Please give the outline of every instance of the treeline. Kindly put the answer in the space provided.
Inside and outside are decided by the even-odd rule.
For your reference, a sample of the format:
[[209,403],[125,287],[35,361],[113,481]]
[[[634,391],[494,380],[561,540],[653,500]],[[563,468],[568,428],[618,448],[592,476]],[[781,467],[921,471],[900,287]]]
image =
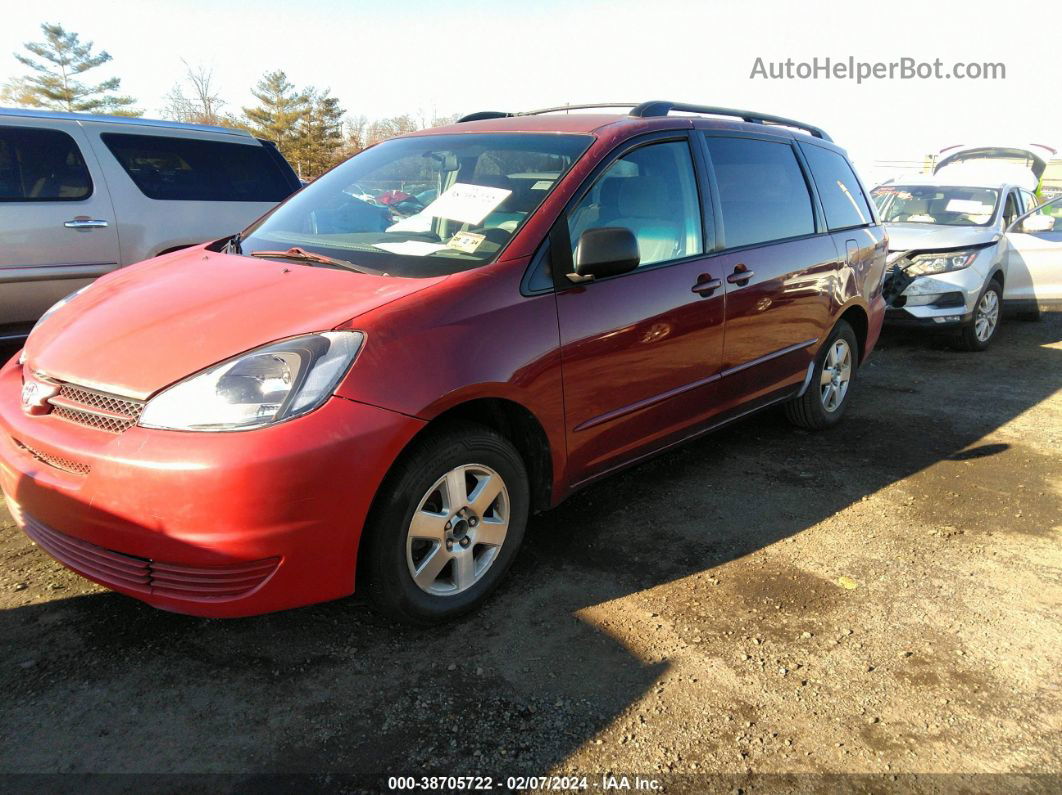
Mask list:
[[[344,159],[381,140],[418,129],[449,123],[454,117],[439,118],[419,113],[374,120],[348,113],[328,88],[295,87],[282,69],[266,72],[251,92],[258,104],[235,111],[217,91],[212,70],[185,63],[186,72],[167,95],[160,116],[177,121],[242,128],[260,138],[272,141],[303,178],[313,178]],[[120,93],[120,78],[114,77],[96,83],[88,82],[81,76],[113,60],[105,50],[94,52],[94,42],[81,42],[79,35],[56,24],[42,23],[43,41],[24,44],[25,53],[17,51],[13,56],[30,70],[27,74],[13,78],[0,88],[0,102],[59,111],[139,116],[144,115],[135,98]]]

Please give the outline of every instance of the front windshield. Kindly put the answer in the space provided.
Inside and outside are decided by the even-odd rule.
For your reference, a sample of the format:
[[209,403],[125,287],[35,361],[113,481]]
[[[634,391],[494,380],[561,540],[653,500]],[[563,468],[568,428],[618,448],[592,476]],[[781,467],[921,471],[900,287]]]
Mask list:
[[950,187],[915,185],[887,185],[876,188],[872,193],[884,223],[913,223],[961,226],[986,226],[991,223],[999,197],[999,190],[973,187]]
[[293,248],[350,263],[366,271],[416,277],[443,275],[490,263],[593,140],[589,136],[523,133],[420,136],[391,140],[370,148],[316,180],[244,233],[240,245],[244,255],[266,252],[285,252]]

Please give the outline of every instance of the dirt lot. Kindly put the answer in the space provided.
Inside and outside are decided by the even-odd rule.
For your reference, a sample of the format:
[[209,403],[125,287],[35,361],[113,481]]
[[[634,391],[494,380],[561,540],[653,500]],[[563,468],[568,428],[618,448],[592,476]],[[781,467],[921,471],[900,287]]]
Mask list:
[[[764,414],[593,487],[532,522],[527,544],[506,586],[477,615],[433,632],[392,626],[354,599],[259,618],[224,622],[169,615],[91,585],[60,567],[23,537],[0,509],[0,772],[354,773],[350,786],[383,787],[388,775],[487,774],[503,785],[506,775],[579,773],[596,789],[602,773],[641,773],[677,792],[733,781],[754,792],[780,780],[750,774],[785,773],[812,789],[824,782],[808,773],[875,773],[869,782],[915,784],[903,774],[964,773],[971,778],[918,778],[926,788],[1057,790],[1062,780],[1062,546],[1062,315],[1037,324],[1009,322],[988,354],[963,354],[921,337],[888,335],[861,377],[853,409],[841,428],[818,436],[792,430],[777,413]],[[234,777],[238,789],[266,780]],[[1009,780],[974,774],[1023,773]]]

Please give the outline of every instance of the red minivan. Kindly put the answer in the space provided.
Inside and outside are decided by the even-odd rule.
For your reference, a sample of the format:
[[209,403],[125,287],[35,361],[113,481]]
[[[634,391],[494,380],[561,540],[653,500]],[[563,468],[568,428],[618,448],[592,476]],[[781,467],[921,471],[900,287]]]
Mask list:
[[417,623],[449,619],[484,600],[517,555],[529,514],[555,505],[580,486],[773,403],[804,428],[828,428],[844,414],[858,367],[874,348],[882,322],[886,236],[844,152],[819,128],[764,114],[654,100],[622,113],[477,113],[455,124],[386,141],[357,155],[299,192],[239,235],[153,259],[106,276],[54,306],[32,331],[23,352],[0,370],[0,483],[15,521],[49,554],[89,579],[164,609],[204,616],[253,615],[363,592],[388,614]]

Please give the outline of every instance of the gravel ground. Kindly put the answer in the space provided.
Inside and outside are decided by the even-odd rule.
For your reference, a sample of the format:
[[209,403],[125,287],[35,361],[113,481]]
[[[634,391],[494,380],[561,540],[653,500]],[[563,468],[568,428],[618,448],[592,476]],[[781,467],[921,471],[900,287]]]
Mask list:
[[[593,791],[604,773],[642,774],[672,791],[698,791],[741,782],[746,789],[850,789],[857,780],[872,788],[1059,791],[1062,775],[1062,610],[1062,315],[1036,323],[1008,322],[989,353],[963,355],[922,336],[889,334],[862,372],[850,414],[840,428],[819,435],[793,430],[775,411],[760,415],[593,487],[532,522],[526,545],[506,584],[485,608],[460,622],[429,631],[393,626],[353,599],[253,619],[216,621],[170,615],[94,586],[59,566],[29,542],[0,510],[0,772],[227,773],[236,789],[266,782],[250,773],[351,773],[350,786],[385,787],[387,775],[485,774],[504,785],[506,775],[585,774]],[[867,773],[871,779],[821,778],[834,773]]]

